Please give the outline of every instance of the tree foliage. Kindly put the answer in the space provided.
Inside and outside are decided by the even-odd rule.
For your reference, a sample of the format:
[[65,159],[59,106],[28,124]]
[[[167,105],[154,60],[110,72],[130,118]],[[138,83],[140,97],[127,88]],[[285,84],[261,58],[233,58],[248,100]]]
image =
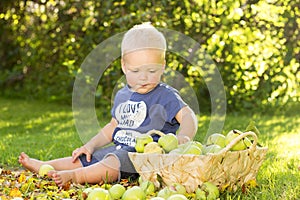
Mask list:
[[[296,0],[220,0],[189,0],[177,1],[173,0],[151,1],[141,1],[125,0],[113,1],[43,0],[39,1],[35,0],[12,1],[3,0],[0,7],[0,29],[1,33],[0,54],[0,86],[2,95],[26,98],[41,98],[49,100],[71,102],[73,83],[81,64],[85,58],[99,43],[116,34],[126,31],[134,25],[146,21],[150,21],[157,27],[175,30],[186,35],[200,43],[205,52],[210,55],[221,74],[224,84],[229,108],[252,108],[267,105],[281,105],[288,102],[300,100],[299,90],[300,66],[299,62],[300,58],[300,7]],[[209,94],[203,76],[203,70],[205,63],[200,62],[196,65],[189,63],[179,55],[168,53],[168,63],[169,67],[181,73],[195,90],[202,105],[209,105]],[[105,71],[106,75],[99,83],[96,93],[97,103],[109,106],[112,92],[116,84],[122,75],[118,59]]]

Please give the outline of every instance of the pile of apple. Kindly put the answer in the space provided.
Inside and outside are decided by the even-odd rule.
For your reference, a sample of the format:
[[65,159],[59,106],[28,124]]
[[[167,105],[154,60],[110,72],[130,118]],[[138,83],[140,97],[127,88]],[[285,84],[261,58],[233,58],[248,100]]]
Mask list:
[[172,150],[178,147],[178,141],[177,137],[173,134],[171,133],[167,133],[169,134],[164,134],[159,138],[157,142],[153,141],[153,139],[151,135],[146,134],[141,136],[136,139],[136,143],[135,148],[138,153],[168,153]]
[[184,144],[178,144],[178,140],[176,136],[172,133],[168,133],[168,134],[161,135],[161,136],[156,143],[153,139],[150,135],[144,135],[140,137],[137,138],[136,144],[135,148],[138,153],[157,153],[161,154],[163,153],[167,153],[174,154],[172,153],[183,154],[194,154],[199,155],[201,154],[203,145],[200,142],[196,141],[190,141]]
[[[243,132],[239,130],[235,129],[233,129],[226,134],[228,135],[224,135],[219,133],[215,133],[209,136],[205,145],[203,146],[202,151],[203,154],[212,153],[217,153],[223,149],[225,147],[233,140],[241,134],[243,134]],[[251,146],[253,144],[247,136],[239,141],[229,149],[232,151],[237,151],[244,150]]]
[[190,199],[199,200],[214,200],[219,198],[219,191],[217,187],[213,184],[209,182],[203,183],[200,188],[199,186],[193,195],[187,193],[185,187],[179,183],[175,183],[169,186],[165,187],[161,189],[155,187],[154,183],[150,181],[144,181],[139,177],[139,185],[134,186],[126,188],[120,184],[115,184],[110,187],[106,189],[100,187],[92,188],[86,188],[83,192],[84,199],[89,200],[119,200],[117,199],[126,200],[144,200],[148,199],[153,200],[186,200]]
[[[234,129],[229,131],[227,135],[224,135],[220,133],[215,133],[209,136],[205,145],[197,141],[190,141],[184,144],[178,144],[178,140],[176,136],[171,133],[165,134],[160,137],[156,143],[151,136],[147,134],[137,138],[137,140],[135,148],[138,153],[156,153],[160,154],[164,153],[177,154],[192,154],[199,155],[203,154],[204,155],[208,153],[217,153],[225,147],[233,140],[238,136],[244,132]],[[249,138],[245,137],[235,144],[230,150],[233,151],[245,150],[246,148],[250,147],[252,143]]]

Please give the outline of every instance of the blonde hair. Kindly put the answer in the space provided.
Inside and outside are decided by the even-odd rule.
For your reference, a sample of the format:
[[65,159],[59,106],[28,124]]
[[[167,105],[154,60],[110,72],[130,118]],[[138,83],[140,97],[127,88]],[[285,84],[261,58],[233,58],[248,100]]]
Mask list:
[[151,25],[151,23],[141,23],[143,24],[136,25],[128,31],[125,34],[122,41],[121,46],[121,50],[122,56],[127,53],[137,50],[146,49],[148,48],[161,50],[165,52],[166,50],[166,40],[163,34],[157,30],[154,26]]

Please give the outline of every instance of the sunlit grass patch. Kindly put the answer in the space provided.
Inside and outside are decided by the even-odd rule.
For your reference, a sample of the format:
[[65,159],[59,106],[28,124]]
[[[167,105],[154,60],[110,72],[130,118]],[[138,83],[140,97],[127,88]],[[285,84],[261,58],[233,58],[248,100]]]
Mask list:
[[[21,168],[17,162],[19,153],[24,151],[34,158],[46,160],[62,157],[69,156],[74,149],[82,144],[74,124],[73,114],[71,106],[53,104],[36,101],[28,102],[22,100],[0,99],[0,168]],[[232,129],[237,129],[244,131],[246,127],[251,120],[255,120],[257,126],[261,133],[258,137],[258,142],[263,146],[268,147],[268,152],[266,158],[257,174],[257,187],[244,191],[240,189],[235,192],[223,192],[220,199],[246,199],[250,200],[257,199],[266,199],[270,200],[275,199],[300,199],[300,172],[297,167],[300,166],[300,118],[294,109],[290,109],[287,113],[283,112],[277,113],[277,115],[269,114],[234,113],[227,113],[222,133],[226,134]],[[195,140],[204,142],[210,123],[211,118],[209,114],[203,113],[199,117],[199,128]],[[107,118],[101,118],[100,122],[102,126],[110,119]],[[101,113],[100,108],[96,111]]]

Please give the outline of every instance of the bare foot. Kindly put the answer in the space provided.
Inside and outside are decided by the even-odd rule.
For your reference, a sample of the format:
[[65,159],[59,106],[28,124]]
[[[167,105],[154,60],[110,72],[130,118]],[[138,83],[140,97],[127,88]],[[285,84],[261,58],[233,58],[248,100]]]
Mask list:
[[69,170],[61,171],[57,171],[53,170],[48,172],[48,176],[52,178],[59,187],[63,186],[69,182],[73,180],[74,180],[75,177],[74,172],[73,172]]
[[44,162],[42,161],[30,158],[26,153],[22,152],[19,157],[19,162],[22,166],[31,171],[36,173],[38,172],[40,167]]

